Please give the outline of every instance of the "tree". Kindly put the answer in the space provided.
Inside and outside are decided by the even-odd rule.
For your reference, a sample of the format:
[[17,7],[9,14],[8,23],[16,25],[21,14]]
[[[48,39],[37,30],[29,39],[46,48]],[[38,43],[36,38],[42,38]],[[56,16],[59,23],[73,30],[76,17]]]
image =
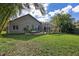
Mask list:
[[[19,15],[21,12],[21,10],[26,8],[30,9],[30,4],[28,3],[23,4],[21,3],[7,3],[3,4],[4,3],[0,4],[0,33],[1,33],[5,26],[10,20],[11,17],[16,16],[19,11]],[[33,3],[35,7],[35,8],[40,10],[43,15],[45,12],[45,11],[42,4],[38,3]],[[39,8],[37,8],[37,7],[38,7]]]
[[60,32],[64,32],[69,33],[73,32],[74,27],[73,24],[74,18],[72,18],[70,14],[69,14],[59,13],[61,14],[56,14],[54,17],[53,16],[51,21],[54,26],[56,31]]

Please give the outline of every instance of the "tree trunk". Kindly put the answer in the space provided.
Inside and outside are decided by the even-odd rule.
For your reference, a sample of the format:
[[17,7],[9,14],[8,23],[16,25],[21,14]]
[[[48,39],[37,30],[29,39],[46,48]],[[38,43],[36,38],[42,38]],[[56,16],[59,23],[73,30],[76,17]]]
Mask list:
[[10,15],[10,13],[9,11],[3,19],[3,21],[1,25],[0,26],[0,35],[3,30],[5,26],[5,25],[7,22]]

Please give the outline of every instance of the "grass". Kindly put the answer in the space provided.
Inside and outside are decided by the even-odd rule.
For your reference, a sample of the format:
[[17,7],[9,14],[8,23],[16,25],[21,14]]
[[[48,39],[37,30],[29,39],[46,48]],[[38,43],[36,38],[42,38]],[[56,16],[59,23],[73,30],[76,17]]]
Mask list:
[[49,55],[56,56],[79,56],[79,35],[65,34],[54,34],[40,35],[25,35],[21,34],[23,35],[4,35],[0,36],[0,55],[12,55],[16,56],[17,54],[18,56],[22,55],[20,56],[24,55],[22,56],[27,55],[27,56],[36,55],[34,56],[38,55],[43,56],[41,55],[46,56],[51,56]]

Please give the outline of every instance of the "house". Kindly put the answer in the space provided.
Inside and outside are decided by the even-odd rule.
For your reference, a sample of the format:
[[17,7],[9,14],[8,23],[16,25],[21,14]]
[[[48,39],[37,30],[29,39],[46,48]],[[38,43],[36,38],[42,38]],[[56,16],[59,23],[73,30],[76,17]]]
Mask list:
[[44,32],[48,32],[52,31],[53,25],[51,23],[47,22],[43,22],[41,23],[42,25],[42,29]]
[[[50,24],[48,23],[44,23],[40,22],[35,18],[29,14],[28,14],[26,15],[25,15],[16,19],[10,21],[7,28],[8,29],[7,32],[10,33],[25,33],[25,31],[31,30],[29,31],[33,32],[47,32],[52,28]],[[27,29],[28,29],[28,30],[27,30]]]
[[10,33],[24,33],[26,28],[27,29],[28,29],[32,31],[33,30],[37,32],[40,32],[41,28],[40,29],[41,25],[41,22],[40,22],[32,16],[30,14],[26,14],[28,15],[25,15],[16,19],[10,21],[8,25],[8,29],[7,32]]

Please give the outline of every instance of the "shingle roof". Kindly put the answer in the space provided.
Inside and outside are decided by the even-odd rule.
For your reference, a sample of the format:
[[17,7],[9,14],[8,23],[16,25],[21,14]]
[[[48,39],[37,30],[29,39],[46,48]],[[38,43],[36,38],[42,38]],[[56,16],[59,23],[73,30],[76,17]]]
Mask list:
[[32,16],[30,17],[34,18],[37,22],[42,23],[36,19],[36,18],[29,14],[22,16],[13,20],[11,20],[11,22],[13,21],[20,20],[18,19],[28,16]]

